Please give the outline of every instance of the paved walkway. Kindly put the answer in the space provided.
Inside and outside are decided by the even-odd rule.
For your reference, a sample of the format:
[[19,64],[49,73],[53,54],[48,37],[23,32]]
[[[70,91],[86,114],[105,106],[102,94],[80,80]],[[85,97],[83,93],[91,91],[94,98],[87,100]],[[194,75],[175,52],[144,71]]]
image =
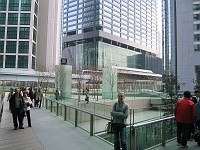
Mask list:
[[[56,116],[55,114],[51,113],[44,109],[33,108],[31,111],[32,121],[32,128],[27,127],[27,122],[25,117],[24,125],[25,129],[13,130],[12,116],[8,110],[8,102],[4,100],[4,111],[1,124],[0,122],[0,150],[113,150],[113,146],[101,140],[94,136],[89,136],[89,133],[79,128],[68,122],[63,121],[63,119]],[[167,145],[163,147],[161,146],[153,149],[155,150],[177,150],[182,148],[177,146],[176,141],[173,141],[165,144]],[[189,147],[183,149],[195,150],[200,149],[194,141],[189,141],[188,144]]]
[[26,118],[25,117],[24,125],[25,129],[12,130],[14,129],[12,121],[12,117],[8,109],[8,102],[4,100],[4,110],[2,120],[0,124],[0,150],[113,150],[113,146],[105,142],[94,136],[90,136],[89,134],[81,129],[76,127],[69,122],[65,122],[54,114],[49,112],[44,109],[34,108],[31,110],[32,124],[32,128],[27,126]]

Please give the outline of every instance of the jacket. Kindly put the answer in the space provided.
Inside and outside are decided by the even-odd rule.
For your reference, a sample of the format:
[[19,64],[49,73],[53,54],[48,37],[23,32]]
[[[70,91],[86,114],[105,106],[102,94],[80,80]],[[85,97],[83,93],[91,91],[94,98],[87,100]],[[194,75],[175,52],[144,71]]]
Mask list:
[[32,103],[31,99],[29,98],[31,97],[23,97],[24,103],[24,110],[26,111],[30,110],[30,106]]
[[200,102],[197,102],[195,105],[195,110],[196,120],[200,121]]
[[113,118],[113,123],[124,124],[126,124],[126,120],[128,117],[128,104],[124,102],[122,103],[117,102],[113,104],[112,108],[111,115]]
[[[15,103],[15,94],[13,94],[10,99],[9,102],[9,108],[11,111],[11,113],[15,113],[16,108]],[[24,106],[23,98],[19,93],[20,105],[20,112],[23,112]]]
[[179,122],[189,124],[194,122],[195,110],[194,103],[190,100],[192,99],[188,98],[185,97],[177,101],[176,105],[175,106],[174,113],[176,121]]

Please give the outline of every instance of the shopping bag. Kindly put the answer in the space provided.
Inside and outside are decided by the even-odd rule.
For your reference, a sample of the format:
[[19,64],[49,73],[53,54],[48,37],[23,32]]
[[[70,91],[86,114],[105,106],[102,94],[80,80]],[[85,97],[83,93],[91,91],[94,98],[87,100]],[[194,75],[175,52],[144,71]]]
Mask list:
[[109,121],[106,127],[107,134],[113,134],[114,132],[114,130],[113,125],[114,125],[112,121]]

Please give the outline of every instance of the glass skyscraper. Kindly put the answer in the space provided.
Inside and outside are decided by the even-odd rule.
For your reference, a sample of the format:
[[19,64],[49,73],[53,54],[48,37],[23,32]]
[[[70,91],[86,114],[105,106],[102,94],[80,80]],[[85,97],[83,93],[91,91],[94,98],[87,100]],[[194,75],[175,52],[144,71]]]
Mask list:
[[62,23],[63,37],[63,46],[62,57],[67,58],[68,64],[70,64],[77,69],[95,69],[97,70],[107,66],[118,66],[130,68],[134,68],[146,70],[150,70],[155,73],[160,74],[162,73],[162,62],[160,54],[160,48],[158,28],[158,19],[157,0],[63,0],[63,19]]

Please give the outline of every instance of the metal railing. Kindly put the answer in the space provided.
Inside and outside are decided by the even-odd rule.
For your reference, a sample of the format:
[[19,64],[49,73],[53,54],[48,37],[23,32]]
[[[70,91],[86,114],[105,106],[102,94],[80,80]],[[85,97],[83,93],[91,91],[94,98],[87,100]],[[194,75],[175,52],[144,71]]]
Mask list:
[[[174,120],[174,116],[161,116],[154,118],[135,123],[134,122],[134,110],[130,109],[129,112],[129,119],[127,129],[127,144],[129,150],[141,150],[149,148],[160,144],[165,145],[167,140],[172,139],[176,136],[176,128]],[[105,128],[107,124],[110,119],[107,114],[102,116],[102,113],[96,114],[100,112],[93,109],[87,109],[84,107],[89,107],[90,105],[94,107],[99,107],[92,104],[81,104],[85,106],[81,108],[79,104],[78,108],[75,102],[74,105],[69,105],[65,103],[51,99],[46,98],[43,102],[43,106],[48,110],[63,118],[66,121],[68,121],[75,125],[75,127],[79,127],[88,132],[89,132],[90,136],[96,135],[97,136],[109,143],[112,144],[114,143],[114,138],[113,134],[106,134]]]
[[4,94],[1,94],[0,97],[0,122],[1,124],[1,120],[3,112],[4,100],[3,102],[4,96]]
[[[149,149],[160,145],[164,146],[166,145],[166,141],[174,139],[176,136],[176,126],[173,114],[172,116],[166,116],[162,118],[160,118],[149,120],[142,122],[133,124],[132,127],[132,139],[131,144],[132,150],[136,150]],[[144,137],[142,143],[138,140],[142,138],[138,136],[142,134],[145,136]],[[148,134],[144,135],[144,131],[146,133]],[[149,129],[150,132],[148,132],[148,127]],[[153,142],[152,140],[153,138]],[[140,131],[137,131],[138,130]],[[149,137],[151,138],[148,138]]]

